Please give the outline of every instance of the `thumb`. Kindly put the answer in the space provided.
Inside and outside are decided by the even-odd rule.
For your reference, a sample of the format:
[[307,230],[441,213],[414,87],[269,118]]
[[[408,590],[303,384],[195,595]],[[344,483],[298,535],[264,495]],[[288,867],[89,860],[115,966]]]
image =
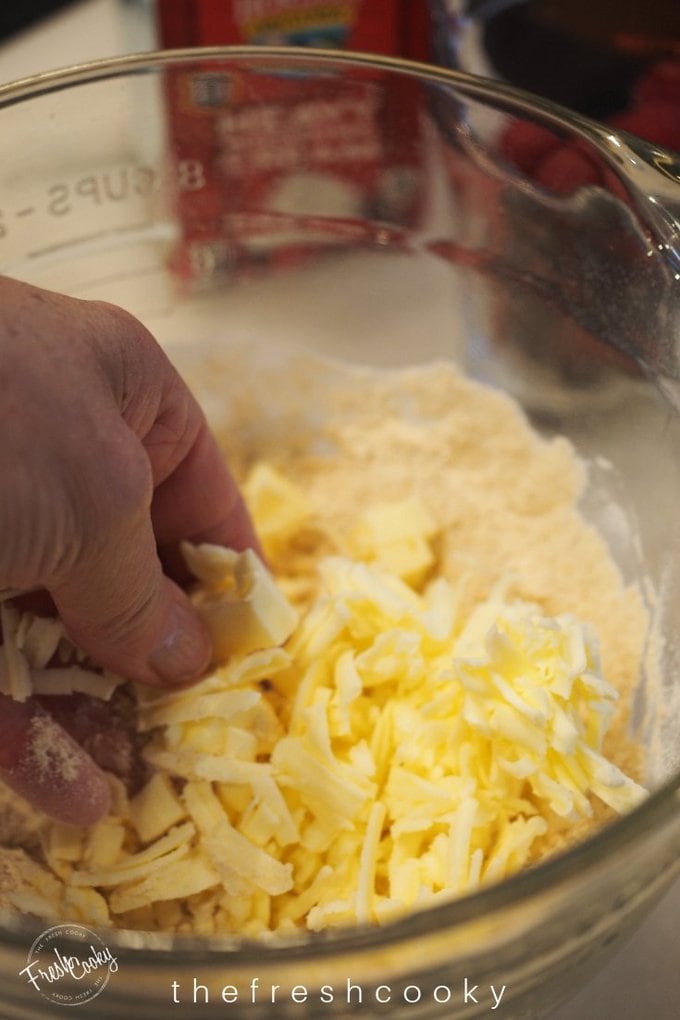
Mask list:
[[185,593],[161,571],[148,504],[140,506],[130,515],[113,511],[111,526],[103,540],[83,545],[80,557],[58,583],[50,586],[50,593],[71,639],[95,661],[129,679],[153,685],[179,685],[196,679],[208,666],[212,654],[209,633]]

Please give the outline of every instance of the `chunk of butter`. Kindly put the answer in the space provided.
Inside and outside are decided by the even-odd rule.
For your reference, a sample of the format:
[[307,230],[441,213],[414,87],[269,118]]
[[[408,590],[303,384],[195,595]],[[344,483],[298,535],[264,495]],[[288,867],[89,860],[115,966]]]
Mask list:
[[189,566],[210,577],[209,585],[200,588],[192,595],[192,600],[209,629],[213,644],[215,662],[224,662],[237,652],[241,654],[282,644],[292,633],[298,617],[257,555],[250,548],[240,553],[205,544],[196,548],[184,543],[183,550]]
[[[319,596],[298,618],[255,553],[238,553],[208,545],[183,547],[187,563],[199,582],[192,596],[212,631],[217,665],[198,685],[177,692],[139,692],[138,729],[150,736],[145,752],[154,777],[129,803],[118,797],[114,814],[89,836],[53,826],[44,852],[65,891],[76,890],[71,909],[78,919],[95,923],[108,903],[115,923],[190,932],[234,932],[249,936],[350,923],[379,923],[397,913],[502,880],[538,859],[552,831],[563,831],[563,820],[589,818],[596,797],[618,813],[631,809],[646,793],[604,756],[603,745],[618,694],[603,676],[595,632],[569,614],[547,618],[538,606],[508,598],[502,582],[465,614],[457,585],[441,576],[415,591],[433,565],[435,525],[417,499],[367,508],[353,539],[357,559],[330,555],[316,562]],[[429,555],[408,559],[416,539],[427,545]],[[295,514],[275,533],[283,535]],[[308,518],[299,510],[296,528]]]
[[256,525],[259,536],[267,553],[273,553],[288,541],[293,534],[308,521],[311,515],[309,504],[303,493],[270,464],[257,461],[243,484],[243,493]]
[[148,782],[129,802],[129,818],[143,844],[148,843],[163,835],[172,827],[186,818],[186,810],[176,793],[170,778],[165,774],[159,772],[154,774]]
[[367,508],[360,518],[352,538],[353,549],[359,557],[378,562],[390,572],[414,586],[420,585],[435,562],[431,541],[438,531],[436,523],[420,500],[414,496],[391,502],[380,503]]

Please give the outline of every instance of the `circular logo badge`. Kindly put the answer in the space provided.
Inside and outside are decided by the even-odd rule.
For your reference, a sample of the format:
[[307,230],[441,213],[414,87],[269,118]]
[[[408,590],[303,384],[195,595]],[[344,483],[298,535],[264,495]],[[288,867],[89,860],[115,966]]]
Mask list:
[[110,977],[118,968],[116,959],[97,933],[77,924],[61,924],[49,928],[36,939],[29,950],[26,966],[19,972],[35,990],[51,1002],[67,1006],[79,1005],[92,1000],[103,991]]

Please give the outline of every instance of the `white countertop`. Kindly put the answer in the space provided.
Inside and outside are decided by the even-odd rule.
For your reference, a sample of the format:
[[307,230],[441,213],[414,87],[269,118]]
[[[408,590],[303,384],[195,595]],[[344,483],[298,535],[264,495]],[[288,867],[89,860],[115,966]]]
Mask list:
[[[678,882],[630,941],[595,979],[582,988],[574,988],[575,998],[552,1016],[552,1020],[672,1020],[680,1015],[680,888]],[[149,5],[141,0],[81,0],[0,45],[0,84],[38,72],[97,58],[155,49],[155,37]]]
[[0,43],[0,83],[4,83],[37,73],[95,59],[148,50],[156,48],[156,39],[150,4],[142,0],[80,0],[65,7],[38,23]]

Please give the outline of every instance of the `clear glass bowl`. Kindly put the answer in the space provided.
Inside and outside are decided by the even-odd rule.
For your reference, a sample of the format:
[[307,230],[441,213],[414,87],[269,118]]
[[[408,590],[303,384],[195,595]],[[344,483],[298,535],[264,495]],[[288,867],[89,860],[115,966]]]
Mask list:
[[[177,359],[198,359],[227,333],[303,347],[347,361],[388,367],[448,358],[518,398],[538,428],[567,435],[592,468],[583,511],[603,532],[626,580],[644,579],[659,643],[660,677],[642,676],[635,708],[649,751],[650,798],[637,810],[571,850],[499,885],[377,928],[335,931],[270,945],[133,932],[100,932],[118,959],[118,971],[88,1007],[90,1017],[163,1019],[181,1008],[181,1016],[346,1016],[361,1008],[366,1015],[474,1017],[490,1012],[490,985],[504,986],[503,1017],[543,1017],[597,969],[680,872],[680,765],[678,743],[680,425],[677,414],[680,325],[679,158],[508,87],[453,72],[372,57],[268,48],[146,54],[52,73],[0,88],[0,124],[5,145],[0,177],[0,271],[81,297],[111,300],[137,314]],[[28,948],[45,923],[8,919],[0,932],[0,973],[5,1018],[63,1016],[63,1006],[39,996],[21,974]],[[532,144],[565,151],[572,173],[552,181],[532,174]],[[210,991],[210,1003],[190,1006],[193,978]],[[241,990],[238,1003],[220,998],[227,984]],[[323,985],[336,989],[335,1003],[323,1002]],[[183,1006],[172,1005],[174,981]],[[251,1003],[251,981],[262,989]]]

